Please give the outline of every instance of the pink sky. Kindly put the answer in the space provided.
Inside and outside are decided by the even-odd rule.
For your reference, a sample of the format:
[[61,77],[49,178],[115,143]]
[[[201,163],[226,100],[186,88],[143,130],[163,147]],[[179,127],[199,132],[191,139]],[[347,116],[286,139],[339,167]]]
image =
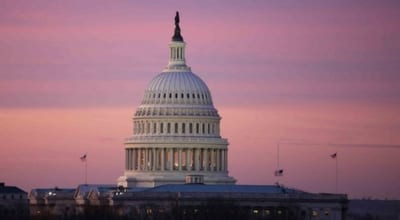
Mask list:
[[273,175],[276,164],[276,145],[281,142],[281,165],[286,174],[279,181],[285,185],[313,192],[335,192],[335,163],[328,155],[338,151],[339,169],[339,191],[354,197],[399,198],[400,166],[400,74],[400,4],[396,1],[361,1],[250,1],[203,1],[199,2],[181,1],[146,3],[131,1],[34,1],[0,1],[0,144],[0,181],[29,190],[34,187],[74,187],[84,181],[84,167],[78,157],[88,153],[89,183],[116,183],[116,178],[123,174],[124,152],[123,140],[132,132],[131,117],[140,103],[146,84],[164,68],[168,58],[168,44],[173,33],[173,18],[176,10],[180,10],[182,34],[187,44],[187,63],[210,87],[216,107],[222,117],[222,135],[230,141],[229,163],[230,173],[241,184],[274,184],[277,180]]

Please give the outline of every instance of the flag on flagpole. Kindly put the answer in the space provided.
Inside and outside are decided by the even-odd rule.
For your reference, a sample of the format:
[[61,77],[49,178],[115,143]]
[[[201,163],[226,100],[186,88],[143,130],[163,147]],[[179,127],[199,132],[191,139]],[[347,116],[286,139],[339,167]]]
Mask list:
[[335,152],[335,153],[330,155],[332,159],[336,159],[337,155],[337,152]]
[[278,169],[280,170],[277,170],[274,172],[275,176],[283,176],[283,169]]
[[85,162],[87,157],[87,154],[84,154],[84,155],[80,157],[80,160],[83,162]]

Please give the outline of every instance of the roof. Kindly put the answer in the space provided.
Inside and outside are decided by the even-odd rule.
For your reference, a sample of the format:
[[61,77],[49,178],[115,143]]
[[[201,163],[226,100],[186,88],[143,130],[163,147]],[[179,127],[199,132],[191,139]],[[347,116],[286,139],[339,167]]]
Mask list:
[[[146,92],[148,95],[148,97],[144,97],[153,100],[163,100],[164,98],[170,100],[177,100],[196,101],[200,103],[208,105],[212,104],[210,92],[206,84],[200,77],[193,73],[189,71],[183,72],[163,72],[158,75],[151,80],[147,87]],[[166,97],[164,97],[164,93],[167,93]],[[188,93],[191,97],[186,97]],[[173,94],[169,97],[169,93]],[[160,94],[160,97],[157,95]],[[174,95],[177,94],[177,97]],[[195,97],[192,95],[195,94]]]
[[152,188],[145,190],[147,192],[199,192],[208,193],[206,192],[215,193],[268,193],[275,194],[296,193],[304,193],[303,191],[287,188],[281,186],[271,185],[219,185],[197,184],[186,184],[182,185],[174,184],[168,185],[163,185]]
[[3,194],[26,194],[28,193],[15,186],[1,186],[0,189],[0,193]]
[[96,190],[101,193],[112,191],[117,189],[117,186],[114,184],[83,184],[78,186],[75,192],[75,196],[76,198],[77,194],[81,194],[81,195],[85,196],[91,191]]

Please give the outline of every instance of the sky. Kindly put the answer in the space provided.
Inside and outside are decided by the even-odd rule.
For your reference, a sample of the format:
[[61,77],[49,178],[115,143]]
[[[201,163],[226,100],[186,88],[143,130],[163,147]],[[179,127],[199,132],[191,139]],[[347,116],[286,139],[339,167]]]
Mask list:
[[[16,185],[27,191],[33,188],[58,187],[74,187],[84,182],[84,165],[79,158],[87,153],[88,183],[115,183],[124,170],[124,139],[132,134],[132,117],[142,98],[148,82],[166,67],[168,60],[168,45],[173,34],[175,11],[180,10],[182,35],[187,44],[186,51],[187,65],[206,82],[212,93],[214,103],[222,118],[220,134],[229,141],[229,174],[237,179],[238,184],[280,184],[312,192],[336,192],[336,161],[338,165],[338,192],[348,194],[350,198],[400,199],[400,159],[400,12],[400,3],[396,1],[345,0],[333,1],[273,1],[79,1],[17,1],[2,0],[0,7],[0,181],[10,185]],[[272,174],[277,167],[277,147],[279,143],[279,168],[284,169],[284,176],[277,178]],[[337,161],[329,156],[337,151]]]

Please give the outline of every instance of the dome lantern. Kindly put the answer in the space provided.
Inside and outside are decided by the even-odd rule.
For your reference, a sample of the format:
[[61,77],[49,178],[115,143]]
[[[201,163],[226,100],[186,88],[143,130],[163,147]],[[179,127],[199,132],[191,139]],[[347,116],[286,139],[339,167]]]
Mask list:
[[174,34],[172,38],[172,40],[169,44],[170,50],[170,56],[169,61],[167,67],[162,71],[164,72],[175,71],[173,72],[180,71],[190,71],[190,67],[187,66],[185,62],[185,49],[186,43],[185,43],[181,34],[181,30],[179,24],[180,20],[179,16],[179,12],[177,10],[175,18],[175,27]]

